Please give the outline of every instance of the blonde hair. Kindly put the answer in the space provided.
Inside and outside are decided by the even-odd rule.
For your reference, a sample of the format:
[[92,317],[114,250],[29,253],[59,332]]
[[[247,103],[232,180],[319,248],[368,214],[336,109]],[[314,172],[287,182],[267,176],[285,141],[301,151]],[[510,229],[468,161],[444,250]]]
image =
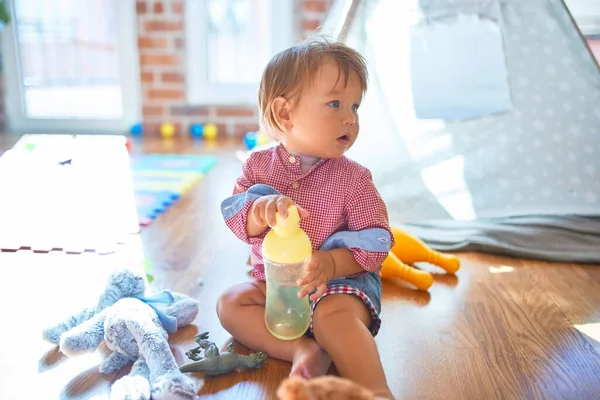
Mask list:
[[341,75],[337,78],[343,77],[345,86],[352,71],[358,76],[364,94],[367,88],[368,73],[365,59],[355,50],[340,42],[320,36],[311,38],[297,44],[277,54],[270,60],[263,73],[258,97],[260,118],[259,123],[261,131],[270,138],[274,140],[279,140],[283,130],[278,124],[273,112],[272,103],[277,97],[282,97],[289,101],[293,99],[298,100],[302,93],[302,86],[313,81],[320,67],[327,61],[333,61],[338,67]]

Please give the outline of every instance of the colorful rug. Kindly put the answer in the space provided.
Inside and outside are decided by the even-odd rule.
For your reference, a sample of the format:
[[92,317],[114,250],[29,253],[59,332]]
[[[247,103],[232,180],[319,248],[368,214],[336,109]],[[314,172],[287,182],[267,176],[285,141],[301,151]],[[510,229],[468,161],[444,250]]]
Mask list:
[[140,225],[145,226],[150,224],[153,220],[193,187],[202,177],[212,169],[217,162],[217,158],[213,156],[203,155],[156,154],[148,155],[131,155],[131,167],[137,212]]

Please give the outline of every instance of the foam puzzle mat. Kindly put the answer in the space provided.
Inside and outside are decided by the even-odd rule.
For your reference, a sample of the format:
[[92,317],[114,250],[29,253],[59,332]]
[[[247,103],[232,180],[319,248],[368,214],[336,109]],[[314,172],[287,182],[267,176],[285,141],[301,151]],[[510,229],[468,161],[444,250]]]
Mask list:
[[145,226],[151,223],[153,219],[163,212],[197,183],[217,162],[217,157],[204,155],[156,154],[150,155],[131,155],[131,164],[138,217],[140,225]]
[[118,246],[140,231],[140,227],[149,224],[197,183],[216,163],[216,157],[201,155],[154,154],[148,155],[130,155],[126,149],[124,136],[36,134],[23,136],[12,149],[4,152],[0,158],[0,180],[3,194],[0,198],[0,251],[31,250],[40,252],[61,251],[72,253],[95,252],[101,254],[115,252]]

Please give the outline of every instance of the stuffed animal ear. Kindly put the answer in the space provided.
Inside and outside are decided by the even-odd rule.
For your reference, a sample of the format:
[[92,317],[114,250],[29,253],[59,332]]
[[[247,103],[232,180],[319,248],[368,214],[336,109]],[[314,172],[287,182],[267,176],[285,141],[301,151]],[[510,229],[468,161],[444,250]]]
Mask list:
[[188,296],[178,293],[171,292],[175,300],[175,301],[164,309],[165,313],[176,318],[177,320],[177,327],[180,328],[192,324],[199,312],[199,305],[197,301]]
[[114,271],[111,275],[106,286],[105,292],[100,296],[99,305],[104,305],[103,303],[107,303],[106,305],[113,305],[118,299],[128,297],[135,297],[139,295],[143,295],[146,289],[146,284],[143,275],[131,270],[123,268]]

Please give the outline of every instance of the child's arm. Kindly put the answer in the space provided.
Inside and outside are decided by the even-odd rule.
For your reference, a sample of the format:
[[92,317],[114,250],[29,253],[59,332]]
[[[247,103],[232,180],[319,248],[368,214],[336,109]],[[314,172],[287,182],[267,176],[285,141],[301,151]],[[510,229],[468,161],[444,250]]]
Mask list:
[[256,200],[264,196],[275,195],[280,195],[280,193],[269,185],[261,184],[257,184],[252,173],[255,160],[252,155],[243,165],[241,174],[236,181],[233,192],[233,195],[224,200],[221,205],[222,214],[226,224],[230,229],[238,238],[246,243],[253,244],[257,243],[264,238],[268,226],[261,226],[252,218],[248,218],[250,209]]
[[[326,292],[326,285],[329,280],[353,275],[363,271],[378,272],[383,261],[387,257],[394,242],[393,236],[387,224],[387,212],[384,204],[373,185],[373,192],[361,191],[360,197],[362,201],[353,207],[366,206],[370,205],[369,195],[378,207],[383,206],[383,216],[368,215],[366,210],[359,210],[366,213],[358,217],[360,222],[365,221],[365,225],[353,224],[354,228],[363,226],[361,230],[355,231],[340,231],[330,236],[323,244],[319,250],[314,251],[307,269],[305,276],[298,280],[297,284],[304,287],[299,291],[299,296],[303,297],[315,289],[317,290],[310,297],[313,301]],[[370,228],[367,222],[370,217],[373,222]],[[382,221],[384,226],[376,225]],[[379,209],[375,207],[371,211]]]
[[297,209],[301,218],[306,218],[310,214],[305,209],[298,205],[289,197],[281,195],[269,195],[258,198],[254,201],[248,213],[247,222],[247,231],[249,236],[256,236],[261,234],[269,227],[273,227],[277,224],[276,214],[280,214],[284,219],[288,217],[288,207],[294,205]]
[[346,215],[348,230],[336,232],[325,240],[318,251],[314,251],[305,276],[298,280],[297,284],[304,287],[299,291],[299,296],[303,297],[315,290],[311,297],[313,301],[325,293],[327,282],[332,279],[353,275],[362,271],[379,272],[383,261],[388,257],[390,250],[394,243],[394,239],[389,224],[386,206],[374,185],[369,171],[366,169],[355,175],[355,180],[351,186],[351,193],[346,200]]
[[[320,250],[329,250],[334,258],[335,266],[335,277],[341,277],[365,270],[377,273],[381,268],[382,263],[388,255],[391,248],[394,244],[394,239],[390,229],[387,210],[384,202],[372,181],[371,173],[365,169],[356,178],[351,193],[346,202],[346,214],[348,230],[335,233],[324,242]],[[354,264],[350,259],[349,254],[351,254]]]
[[350,275],[363,271],[363,267],[355,260],[351,250],[344,248],[338,248],[327,251],[319,250],[314,250],[309,263],[307,266],[305,275],[297,281],[297,285],[303,287],[298,294],[299,297],[303,297],[316,290],[310,297],[311,300],[315,300],[324,294],[327,288],[327,282],[333,279]]
[[338,248],[336,249],[329,250],[333,263],[333,275],[332,279],[343,277],[355,274],[363,271],[363,266],[359,263],[358,263],[354,257],[354,254],[352,250],[345,248]]

